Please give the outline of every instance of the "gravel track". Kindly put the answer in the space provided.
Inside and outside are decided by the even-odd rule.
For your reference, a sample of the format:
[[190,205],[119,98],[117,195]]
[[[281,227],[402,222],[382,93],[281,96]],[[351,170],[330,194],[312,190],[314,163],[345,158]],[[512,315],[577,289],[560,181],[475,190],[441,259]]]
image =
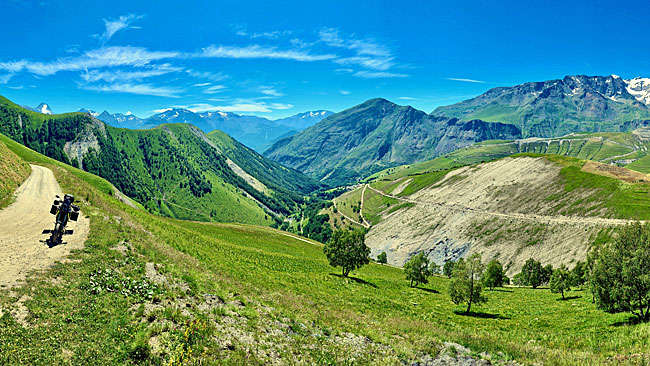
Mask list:
[[12,205],[0,211],[0,277],[0,288],[9,288],[19,285],[21,280],[25,279],[32,270],[43,270],[57,262],[64,260],[71,250],[82,248],[89,232],[89,220],[81,214],[77,222],[69,222],[67,229],[73,229],[75,234],[63,236],[66,243],[49,248],[47,244],[40,241],[49,238],[41,231],[54,228],[54,216],[49,213],[50,207],[57,194],[62,197],[64,193],[58,184],[52,171],[40,166],[32,165],[32,173],[16,191],[16,200]]

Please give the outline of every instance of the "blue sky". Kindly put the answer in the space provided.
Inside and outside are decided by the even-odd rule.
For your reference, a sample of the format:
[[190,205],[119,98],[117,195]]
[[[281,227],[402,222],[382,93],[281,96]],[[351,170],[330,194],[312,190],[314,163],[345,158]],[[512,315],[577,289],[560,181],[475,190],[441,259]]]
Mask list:
[[490,88],[561,77],[572,74],[607,75],[614,73],[625,78],[650,75],[650,49],[647,45],[647,16],[650,6],[641,1],[285,1],[110,1],[4,0],[0,6],[0,93],[19,104],[34,106],[46,101],[55,112],[75,111],[82,107],[147,116],[167,107],[185,107],[196,111],[219,110],[277,118],[315,109],[340,111],[376,96],[431,112],[436,106],[449,104],[477,95]]

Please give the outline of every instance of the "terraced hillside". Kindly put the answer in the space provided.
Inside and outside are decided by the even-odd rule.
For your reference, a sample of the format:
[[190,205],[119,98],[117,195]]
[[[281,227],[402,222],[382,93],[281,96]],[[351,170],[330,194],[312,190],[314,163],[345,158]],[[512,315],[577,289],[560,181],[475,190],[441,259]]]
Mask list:
[[131,130],[111,127],[87,114],[77,114],[46,116],[26,110],[2,98],[0,102],[0,131],[16,141],[57,160],[80,168],[106,178],[125,194],[141,203],[149,211],[171,217],[203,221],[240,222],[270,225],[301,203],[304,195],[319,187],[312,179],[263,157],[220,132],[216,132],[210,137],[190,124],[174,124],[162,125],[150,130]]
[[[116,200],[112,186],[106,180],[39,155],[0,135],[0,140],[24,161],[50,168],[64,191],[77,195],[82,211],[90,221],[90,233],[82,249],[72,251],[66,261],[40,271],[27,273],[26,279],[15,288],[0,288],[0,363],[40,365],[63,364],[163,364],[302,365],[325,364],[402,365],[473,362],[467,357],[545,365],[608,364],[613,360],[622,365],[640,363],[650,351],[646,336],[650,330],[649,324],[630,324],[628,314],[609,314],[596,309],[586,291],[572,291],[570,300],[560,301],[546,289],[513,288],[502,291],[484,291],[489,301],[469,317],[449,300],[447,278],[433,277],[428,285],[411,289],[400,268],[371,264],[355,272],[350,279],[340,278],[328,265],[320,244],[269,228],[249,225],[190,222],[155,216]],[[36,250],[47,251],[47,247],[34,243]],[[0,160],[0,169],[7,165]]]
[[583,260],[593,241],[606,238],[611,229],[633,220],[650,220],[650,175],[610,165],[555,155],[523,154],[482,164],[409,176],[398,173],[357,188],[357,192],[366,191],[361,216],[374,223],[367,236],[374,255],[387,251],[389,263],[401,265],[414,254],[423,252],[439,264],[477,252],[485,258],[496,258],[505,264],[510,274],[517,272],[525,260],[532,257],[555,266]]

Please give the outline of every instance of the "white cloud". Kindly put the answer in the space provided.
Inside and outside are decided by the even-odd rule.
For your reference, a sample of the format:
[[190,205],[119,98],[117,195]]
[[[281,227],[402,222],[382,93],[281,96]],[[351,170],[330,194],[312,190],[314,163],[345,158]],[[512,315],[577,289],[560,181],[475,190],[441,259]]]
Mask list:
[[359,77],[368,79],[381,78],[397,78],[408,77],[408,75],[406,74],[397,73],[385,72],[382,71],[378,72],[374,72],[362,70],[355,73],[352,75]]
[[462,78],[445,78],[446,80],[455,81],[465,82],[474,83],[485,83],[485,81],[476,80],[472,79]]
[[199,83],[197,84],[193,84],[194,87],[202,87],[207,86],[212,84],[210,83]]
[[172,110],[172,108],[163,108],[161,109],[154,109],[153,112],[157,114],[166,112]]
[[284,94],[274,89],[273,87],[269,86],[263,86],[261,87],[260,88],[260,92],[263,94],[274,97],[279,97],[284,96]]
[[117,19],[112,20],[108,19],[104,19],[105,27],[106,29],[102,35],[94,35],[98,38],[104,43],[111,39],[114,34],[123,29],[128,29],[126,28],[135,29],[140,28],[131,26],[129,25],[134,21],[142,18],[144,16],[137,16],[133,14],[129,14],[121,16]]
[[392,57],[390,50],[386,47],[372,40],[365,39],[357,39],[352,36],[345,39],[339,34],[339,30],[334,28],[328,28],[320,31],[319,34],[320,40],[329,46],[334,47],[344,48],[355,51],[359,55],[363,55],[383,57]]
[[6,87],[11,89],[18,90],[24,89],[24,86],[22,85],[18,85],[20,86],[6,86]]
[[333,61],[337,63],[343,65],[358,65],[367,68],[376,70],[385,71],[389,69],[394,66],[393,57],[383,57],[379,58],[365,57],[355,56],[357,57],[353,57],[341,58]]
[[194,104],[186,109],[188,109],[196,113],[216,111],[227,112],[240,112],[249,113],[253,112],[264,113],[269,113],[275,110],[283,110],[290,109],[295,106],[291,104],[273,103],[269,105],[263,102],[257,102],[243,99],[233,102],[235,103],[224,105],[214,105],[203,103]]
[[280,30],[261,32],[249,32],[246,26],[238,25],[235,28],[235,33],[240,36],[244,36],[248,37],[252,39],[260,38],[275,39],[282,37],[291,35],[293,32],[288,30],[280,31]]
[[283,110],[290,109],[294,107],[295,106],[291,104],[273,103],[271,104],[271,108],[276,109]]
[[158,87],[151,84],[142,84],[120,83],[112,83],[114,84],[96,85],[80,85],[79,87],[86,90],[111,93],[125,93],[143,95],[160,96],[165,97],[176,98],[180,97],[179,95],[183,90],[174,88],[162,87]]
[[88,82],[106,81],[107,82],[124,81],[141,80],[143,79],[166,74],[173,72],[181,71],[182,68],[163,67],[133,71],[126,71],[118,70],[114,71],[110,70],[104,71],[93,70],[87,71],[82,74],[83,79]]
[[409,97],[404,96],[402,97],[401,97],[396,98],[400,100],[404,100],[415,101],[420,100],[419,98]]
[[0,63],[0,70],[5,70],[11,72],[15,72],[26,71],[41,76],[47,76],[55,74],[62,71],[79,71],[104,67],[132,66],[137,67],[142,67],[148,65],[153,61],[164,59],[174,58],[180,55],[176,52],[149,51],[145,48],[127,46],[121,47],[116,46],[112,47],[103,47],[85,52],[82,56],[59,58],[55,61],[45,62],[33,62],[24,60]]
[[216,85],[212,86],[203,90],[204,93],[209,94],[213,94],[221,92],[225,90],[227,88],[223,85]]
[[274,47],[265,47],[258,45],[252,45],[243,47],[225,46],[216,46],[212,45],[205,48],[200,52],[192,56],[196,57],[217,58],[242,59],[255,59],[259,58],[274,59],[283,59],[306,62],[336,59],[336,56],[331,54],[315,55],[299,50],[279,50]]
[[12,74],[7,74],[3,75],[0,75],[0,84],[5,84],[9,82],[10,80],[14,75]]
[[339,90],[339,93],[342,95],[348,95],[352,92],[345,90]]

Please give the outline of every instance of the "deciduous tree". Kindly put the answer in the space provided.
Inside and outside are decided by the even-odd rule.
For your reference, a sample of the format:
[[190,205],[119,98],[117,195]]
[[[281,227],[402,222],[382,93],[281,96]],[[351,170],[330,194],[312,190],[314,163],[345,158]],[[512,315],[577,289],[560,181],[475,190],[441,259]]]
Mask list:
[[487,264],[485,272],[483,276],[483,282],[484,286],[489,287],[491,291],[496,287],[502,287],[504,282],[505,276],[502,265],[498,260],[494,259]]
[[428,283],[428,278],[431,274],[429,266],[429,260],[424,253],[419,253],[409,259],[409,261],[404,265],[403,269],[405,274],[406,280],[410,281],[410,287],[416,287],[420,284],[424,284]]
[[551,276],[549,281],[549,285],[551,292],[556,293],[561,293],[563,300],[565,297],[564,292],[570,289],[570,277],[571,275],[567,268],[564,265],[559,268],[555,270]]
[[387,256],[386,252],[381,252],[377,257],[377,262],[381,264],[386,264],[387,262]]
[[611,242],[606,244],[600,248],[596,249],[591,270],[590,285],[598,307],[609,312],[630,312],[643,321],[650,320],[650,225],[633,224],[627,226],[619,231],[619,235]]
[[338,230],[333,233],[332,237],[325,245],[324,252],[331,266],[335,267],[342,266],[342,275],[347,277],[351,271],[359,268],[369,263],[370,248],[365,243],[365,232],[360,229],[352,231]]
[[481,295],[482,286],[481,282],[481,278],[483,271],[483,266],[480,254],[476,253],[465,260],[459,260],[454,267],[452,276],[452,280],[450,284],[449,293],[453,302],[458,305],[459,304],[467,303],[467,308],[466,313],[470,312],[472,304],[479,304],[488,300]]

